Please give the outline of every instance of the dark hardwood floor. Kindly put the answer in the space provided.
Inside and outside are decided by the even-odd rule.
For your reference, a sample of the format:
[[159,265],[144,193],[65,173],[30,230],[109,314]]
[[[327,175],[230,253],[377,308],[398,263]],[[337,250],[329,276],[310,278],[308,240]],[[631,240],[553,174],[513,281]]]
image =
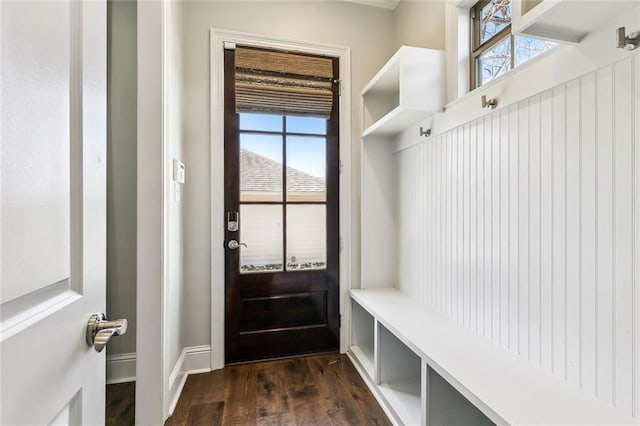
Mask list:
[[[304,357],[229,366],[221,370],[189,376],[173,415],[166,421],[165,426],[188,425],[389,425],[390,423],[346,355],[326,354]],[[107,425],[134,425],[134,383],[107,386]]]
[[135,417],[135,382],[124,383],[107,385],[106,392],[106,426],[133,426]]

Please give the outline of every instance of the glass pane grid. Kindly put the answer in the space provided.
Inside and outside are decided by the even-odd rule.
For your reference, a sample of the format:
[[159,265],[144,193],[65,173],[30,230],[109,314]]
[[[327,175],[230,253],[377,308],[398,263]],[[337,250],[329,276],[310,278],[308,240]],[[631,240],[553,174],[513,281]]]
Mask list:
[[[241,177],[240,200],[240,230],[245,247],[240,247],[240,273],[261,273],[326,269],[327,254],[326,249],[326,120],[306,117],[276,116],[259,117],[261,114],[244,114],[240,115],[240,159]],[[286,194],[283,200],[283,190]]]
[[287,252],[286,256],[287,262],[286,266],[287,270],[309,270],[326,269],[327,256],[326,247],[326,205],[287,205]]
[[502,74],[503,74],[511,69],[511,40],[509,36],[481,54],[478,59],[479,81],[479,85],[481,85]]
[[555,46],[556,46],[556,43],[520,35],[514,35],[514,67],[522,64]]
[[481,44],[491,39],[510,24],[512,15],[511,8],[511,4],[510,0],[492,0],[487,5],[482,8],[480,15],[480,36],[479,40]]
[[283,270],[283,210],[281,205],[244,205],[240,204],[240,230],[242,237],[242,241],[246,246],[240,246],[240,273],[274,272]]
[[474,27],[476,32],[474,37],[479,45],[472,53],[476,70],[476,87],[480,87],[485,83],[524,63],[555,46],[555,43],[521,35],[512,35],[509,28],[512,20],[512,13],[511,0],[492,0],[477,9],[477,22]]

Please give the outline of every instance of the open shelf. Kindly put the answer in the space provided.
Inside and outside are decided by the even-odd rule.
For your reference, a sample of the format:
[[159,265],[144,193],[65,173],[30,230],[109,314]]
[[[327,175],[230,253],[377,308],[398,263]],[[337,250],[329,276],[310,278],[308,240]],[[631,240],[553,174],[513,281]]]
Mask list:
[[444,379],[432,369],[429,367],[428,376],[428,414],[429,420],[428,424],[474,425],[479,426],[485,426],[494,425],[494,423]]
[[529,361],[474,333],[436,311],[422,305],[396,289],[376,289],[351,290],[351,298],[375,318],[377,330],[375,343],[377,376],[372,386],[381,402],[387,406],[400,424],[438,424],[613,424],[639,424],[628,413],[599,401],[558,377],[544,373]]
[[378,381],[381,393],[403,424],[421,424],[423,413],[421,398],[422,363],[420,358],[386,328],[378,323],[379,346]]
[[370,314],[354,301],[352,301],[352,341],[351,351],[370,378],[374,378],[374,334],[375,320]]
[[632,7],[632,2],[624,2],[590,1],[578,2],[570,0],[515,0],[512,2],[513,8],[513,14],[512,29],[514,33],[520,33],[539,38],[568,43],[578,43],[590,33],[596,30],[604,23],[615,16],[623,13],[625,8]]
[[412,379],[401,380],[390,383],[380,384],[380,391],[389,404],[396,413],[404,425],[416,425],[421,424],[421,418],[422,406],[420,393],[416,394],[416,389],[419,393],[420,385],[419,377],[418,380]]
[[388,136],[396,134],[410,125],[414,124],[434,112],[441,111],[445,103],[444,82],[444,52],[440,50],[427,49],[408,46],[402,46],[372,79],[362,91],[365,130],[362,137],[373,136]]

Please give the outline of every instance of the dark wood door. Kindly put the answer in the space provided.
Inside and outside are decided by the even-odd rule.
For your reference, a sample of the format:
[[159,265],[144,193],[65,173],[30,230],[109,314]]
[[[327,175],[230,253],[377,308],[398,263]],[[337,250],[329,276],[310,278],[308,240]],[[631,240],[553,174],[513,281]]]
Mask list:
[[[234,52],[227,49],[225,56],[225,203],[227,221],[219,226],[225,226],[226,268],[225,334],[226,362],[231,363],[337,350],[339,346],[339,158],[337,85],[334,85],[334,107],[330,119],[263,114],[239,114],[235,113]],[[334,58],[334,73],[338,76],[338,60]],[[238,242],[238,248],[229,248],[232,241]]]

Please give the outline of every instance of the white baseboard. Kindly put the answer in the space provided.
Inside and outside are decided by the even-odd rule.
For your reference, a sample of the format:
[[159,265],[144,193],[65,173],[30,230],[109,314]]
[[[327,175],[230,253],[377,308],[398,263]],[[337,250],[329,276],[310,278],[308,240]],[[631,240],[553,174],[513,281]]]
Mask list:
[[180,396],[188,375],[211,371],[210,365],[211,361],[211,348],[208,344],[202,346],[188,347],[184,348],[169,377],[169,392],[167,401],[170,401],[169,411],[169,416],[172,415]]
[[111,384],[129,382],[136,380],[136,353],[125,353],[123,354],[107,355],[106,368],[106,383]]
[[[172,414],[178,401],[188,375],[211,371],[211,347],[208,345],[184,348],[173,369],[169,377],[169,391],[167,401],[170,401],[169,415]],[[107,384],[111,384],[136,381],[136,353],[124,353],[126,354],[107,355]]]

